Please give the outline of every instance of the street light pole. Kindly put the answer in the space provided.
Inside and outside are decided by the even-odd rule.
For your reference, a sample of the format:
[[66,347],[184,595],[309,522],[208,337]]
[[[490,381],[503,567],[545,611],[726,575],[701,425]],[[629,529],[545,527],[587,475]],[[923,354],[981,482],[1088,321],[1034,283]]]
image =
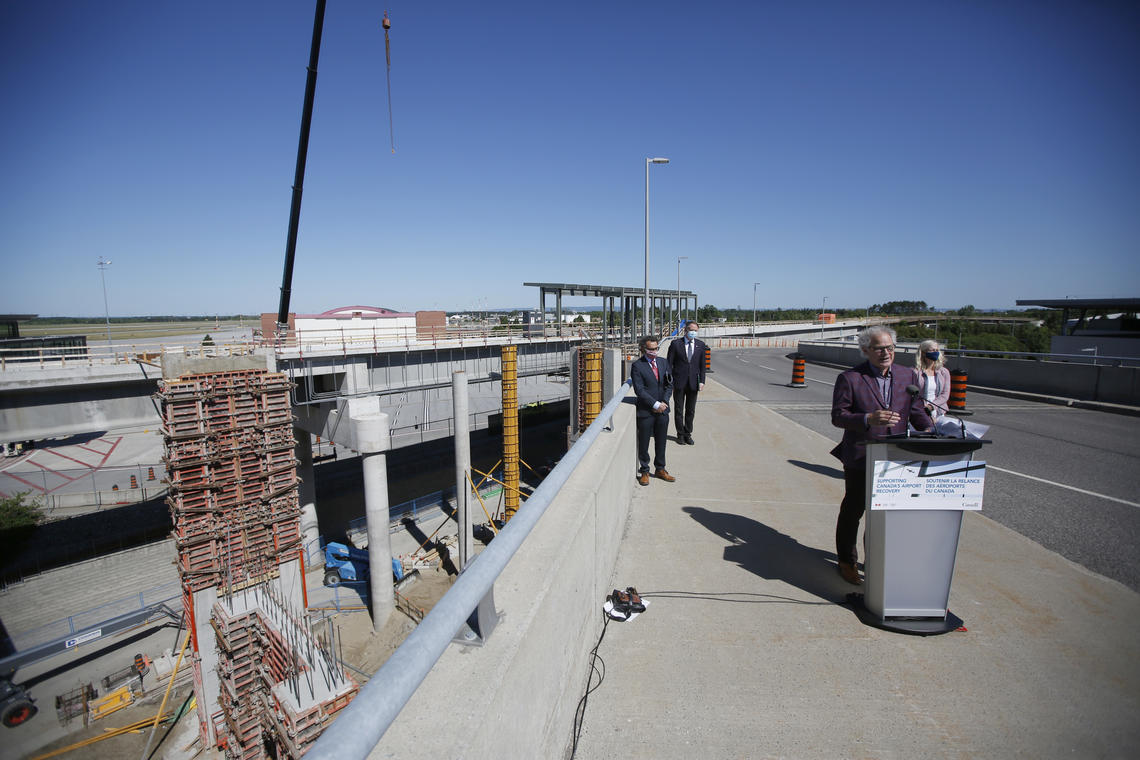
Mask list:
[[678,322],[680,321],[681,311],[681,301],[680,296],[681,290],[680,281],[680,264],[681,260],[690,258],[686,256],[677,257],[677,312]]
[[649,164],[668,164],[670,159],[661,157],[653,158],[647,157],[645,167],[645,248],[644,265],[645,273],[643,310],[644,330],[644,335],[650,335],[649,267]]
[[826,304],[827,296],[824,295],[821,308],[820,319],[821,329],[820,334],[820,338],[823,339],[824,335],[824,315],[826,308]]
[[97,261],[97,265],[100,270],[105,308],[105,318],[108,346],[109,348],[111,344],[111,339],[109,323],[109,312],[106,289],[104,269],[112,264],[112,260],[104,260],[101,255]]
[[751,330],[753,339],[755,337],[756,317],[756,300],[757,286],[762,283],[756,282],[754,284],[753,311],[752,330]]

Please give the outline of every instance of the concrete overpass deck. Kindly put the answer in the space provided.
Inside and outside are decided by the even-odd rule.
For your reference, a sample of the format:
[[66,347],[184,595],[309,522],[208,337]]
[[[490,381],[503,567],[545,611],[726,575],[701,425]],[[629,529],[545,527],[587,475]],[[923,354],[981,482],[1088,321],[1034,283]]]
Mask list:
[[[584,545],[605,543],[608,530],[624,530],[611,574],[586,582],[581,555],[536,590],[514,575],[500,579],[495,603],[503,622],[484,648],[449,650],[368,757],[379,758],[437,754],[450,757],[529,756],[596,758],[788,758],[1135,757],[1140,751],[1140,639],[1135,634],[1140,595],[1117,582],[1090,572],[978,513],[966,513],[949,608],[964,620],[966,629],[924,639],[866,627],[844,600],[851,587],[836,572],[833,555],[835,516],[844,485],[828,439],[712,381],[701,398],[694,446],[669,445],[667,465],[678,481],[634,488],[625,522],[607,530],[602,515],[622,506],[600,498],[594,516],[576,524],[563,510],[545,516],[533,535],[544,557],[516,556],[531,577],[563,553],[580,553],[580,533],[598,531]],[[648,611],[631,621],[603,624],[601,607],[608,589],[633,585],[648,602]],[[558,672],[568,693],[548,708],[539,696]],[[583,595],[593,618],[581,640],[572,610]],[[533,754],[541,730],[552,735],[546,750]],[[464,709],[440,709],[461,693]],[[577,703],[582,716],[578,732],[573,717]]]
[[966,630],[925,638],[889,633],[863,625],[843,600],[853,589],[836,574],[833,551],[835,518],[843,487],[841,473],[828,453],[834,442],[713,383],[702,397],[696,446],[670,446],[671,485],[658,480],[636,491],[611,586],[635,585],[650,602],[647,612],[629,623],[609,623],[597,654],[604,660],[604,682],[590,695],[575,757],[586,760],[621,755],[635,758],[1038,757],[1128,757],[1140,753],[1140,642],[1134,627],[1140,616],[1140,596],[1118,583],[1094,574],[976,512],[965,516],[949,608],[964,620]]

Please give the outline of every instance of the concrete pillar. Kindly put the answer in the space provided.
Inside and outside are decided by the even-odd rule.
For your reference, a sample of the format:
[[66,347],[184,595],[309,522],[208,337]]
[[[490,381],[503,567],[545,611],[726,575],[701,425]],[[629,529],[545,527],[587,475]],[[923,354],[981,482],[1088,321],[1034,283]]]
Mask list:
[[452,374],[456,491],[456,501],[458,532],[458,569],[462,570],[472,558],[472,520],[470,511],[472,504],[468,479],[471,461],[470,447],[468,382],[465,372],[457,371]]
[[624,369],[623,357],[620,349],[611,348],[603,350],[602,401],[603,405],[608,402],[619,389],[624,379],[623,375]]
[[361,453],[363,471],[364,493],[370,567],[370,590],[374,631],[380,631],[394,608],[394,593],[391,562],[392,558],[389,531],[389,509],[385,452],[390,448],[389,416],[378,411],[379,399],[373,397],[365,399],[350,399],[350,419],[353,429],[354,448]]
[[306,566],[318,567],[323,565],[323,554],[320,550],[319,541],[319,525],[315,502],[315,480],[311,433],[294,426],[295,448],[295,455],[297,459],[298,491],[300,510],[300,526]]
[[218,588],[212,586],[192,593],[193,618],[192,623],[192,634],[195,647],[193,665],[195,669],[195,696],[201,736],[205,738],[204,745],[214,746],[218,740],[210,717],[220,710],[220,680],[217,672],[218,656],[216,640],[210,621],[213,606],[218,598]]
[[292,612],[300,615],[306,611],[306,591],[304,587],[305,580],[301,572],[301,564],[299,559],[292,559],[281,562],[278,566],[279,575],[275,582],[280,593]]

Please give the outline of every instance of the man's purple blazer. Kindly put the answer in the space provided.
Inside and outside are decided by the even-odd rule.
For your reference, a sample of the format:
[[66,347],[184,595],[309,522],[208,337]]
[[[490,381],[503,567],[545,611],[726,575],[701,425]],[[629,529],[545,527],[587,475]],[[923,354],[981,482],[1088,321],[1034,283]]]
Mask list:
[[[933,425],[920,397],[907,394],[906,386],[914,382],[911,369],[892,366],[890,403],[889,407],[880,393],[874,370],[868,361],[840,374],[834,386],[831,418],[833,425],[844,429],[843,439],[830,453],[842,461],[845,468],[862,467],[866,456],[866,442],[888,435],[906,432],[908,419],[917,431],[929,430]],[[887,407],[900,414],[900,419],[894,426],[877,426],[868,428],[865,422],[865,414]]]

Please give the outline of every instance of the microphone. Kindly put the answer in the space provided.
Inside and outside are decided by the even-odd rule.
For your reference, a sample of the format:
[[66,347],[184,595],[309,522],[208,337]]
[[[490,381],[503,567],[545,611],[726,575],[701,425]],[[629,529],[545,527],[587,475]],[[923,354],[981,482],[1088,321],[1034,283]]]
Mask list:
[[[949,409],[944,406],[933,401],[924,401],[924,404],[929,403],[930,405],[940,409],[946,414],[953,416],[959,420],[961,432],[961,438],[965,439],[967,437],[964,422],[960,417],[956,417]],[[917,398],[921,392],[919,387],[915,384],[908,384],[905,390],[912,398]]]

